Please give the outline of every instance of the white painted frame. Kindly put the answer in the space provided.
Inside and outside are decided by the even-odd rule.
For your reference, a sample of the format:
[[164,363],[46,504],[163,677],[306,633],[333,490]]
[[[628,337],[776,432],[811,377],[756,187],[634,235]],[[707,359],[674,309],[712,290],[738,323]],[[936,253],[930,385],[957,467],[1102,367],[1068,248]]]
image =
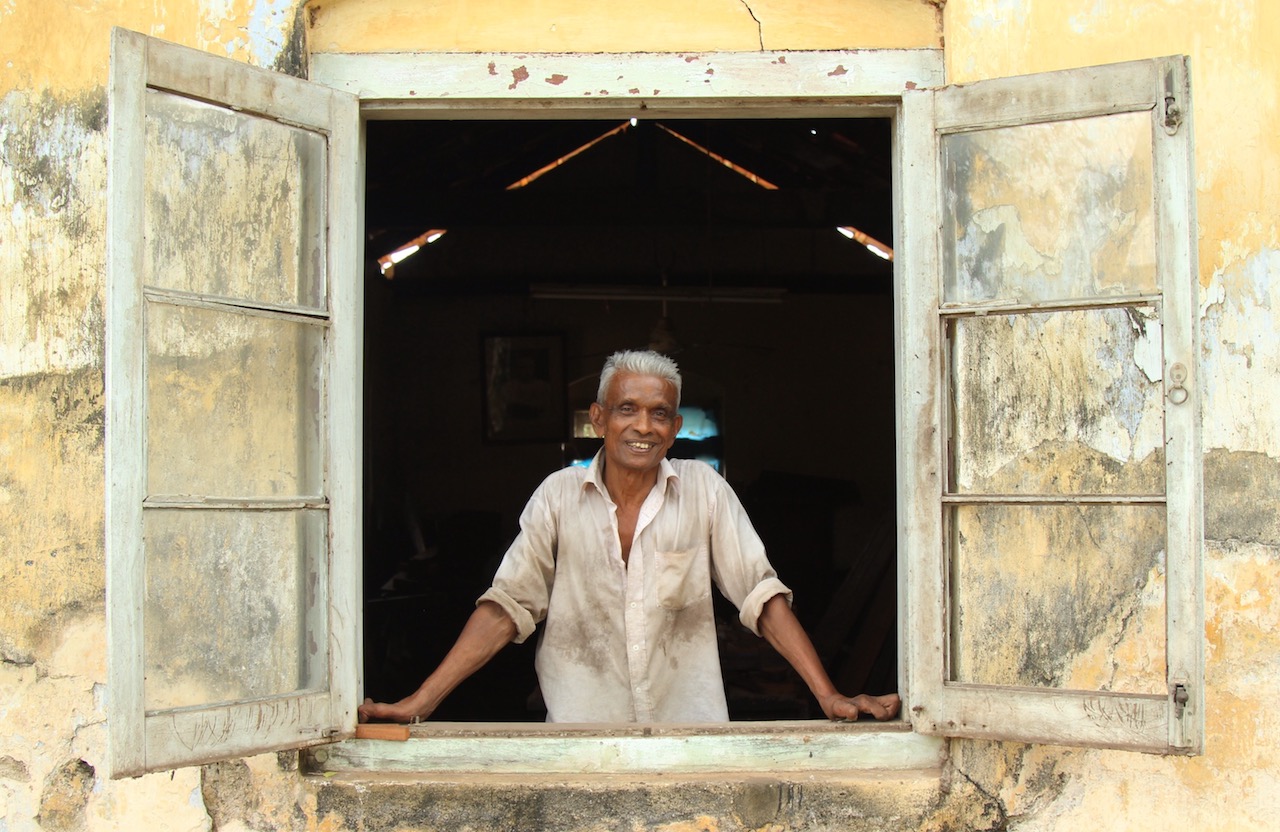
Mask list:
[[[944,81],[941,49],[757,53],[530,54],[470,53],[312,54],[311,79],[359,95],[365,119],[651,119],[666,116],[721,118],[890,118],[894,123],[895,158],[902,139],[901,97],[908,89],[940,86]],[[906,768],[935,771],[946,757],[942,739],[903,731],[903,725],[832,725],[822,722],[735,723],[712,726],[664,726],[634,733],[621,726],[557,726],[541,733],[505,724],[454,724],[430,722],[414,727],[411,743],[349,740],[315,752],[318,765],[331,771],[365,769],[441,774],[464,771],[567,775],[635,774],[638,769],[664,774],[795,770],[813,775]],[[907,620],[904,559],[899,557],[899,621]],[[905,666],[900,669],[899,692],[910,702]],[[899,656],[906,657],[904,629],[899,627]],[[897,246],[897,269],[903,268],[903,250]],[[898,211],[895,240],[904,232]]]
[[880,49],[847,51],[569,54],[529,53],[316,53],[311,56],[310,79],[359,96],[366,117],[433,118],[445,111],[468,110],[468,118],[540,117],[559,119],[621,115],[650,118],[695,109],[728,118],[736,108],[769,105],[808,107],[885,104],[895,106],[905,90],[940,86],[944,81],[941,49]]
[[[547,118],[692,116],[717,117],[809,117],[888,114],[894,119],[895,285],[899,510],[899,599],[901,684],[907,715],[918,732],[1190,752],[1199,749],[1202,718],[1202,611],[1199,416],[1195,395],[1170,418],[1169,532],[1178,565],[1169,575],[1170,697],[1135,705],[1160,712],[1140,738],[1099,729],[1089,702],[1073,695],[1074,710],[1055,719],[1052,705],[1063,696],[987,689],[972,695],[945,684],[946,602],[941,559],[942,373],[938,323],[939,131],[976,124],[1021,123],[1037,115],[1007,107],[1013,93],[1047,108],[1057,118],[1151,108],[1169,73],[1185,123],[1179,139],[1161,144],[1157,164],[1166,361],[1195,366],[1193,198],[1189,100],[1185,62],[1167,60],[975,83],[944,91],[940,50],[869,50],[846,52],[580,55],[516,54],[316,54],[312,60],[312,79],[358,94],[366,118]],[[510,763],[516,771],[581,772],[599,765],[590,752],[566,755],[580,739],[605,741],[600,730],[576,729],[553,742],[532,735],[506,741],[508,753],[524,748],[525,762]],[[733,738],[760,726],[736,725],[688,740],[707,754],[743,754]],[[826,758],[852,770],[871,758],[852,741]],[[1172,683],[1186,683],[1192,698],[1181,719],[1173,720]],[[415,729],[416,739],[452,737],[453,727]],[[777,766],[761,743],[748,766]],[[937,720],[956,701],[962,701],[963,721]],[[486,726],[486,737],[505,733],[500,726]],[[1025,717],[1003,718],[1010,704]],[[388,758],[409,759],[425,753],[408,751]]]
[[[354,731],[359,651],[361,441],[362,284],[360,262],[361,190],[358,104],[354,96],[116,28],[111,47],[107,244],[106,457],[107,636],[109,687],[108,726],[111,776],[116,777],[326,741]],[[147,712],[143,695],[144,506],[149,500],[146,476],[146,295],[157,293],[143,285],[143,189],[145,96],[149,87],[277,120],[324,135],[327,146],[326,309],[284,309],[242,301],[170,295],[167,301],[309,320],[326,328],[324,494],[296,496],[295,502],[328,510],[327,616],[329,631],[327,680],[323,688],[249,701]]]
[[[1131,749],[1151,752],[1193,754],[1203,751],[1203,665],[1202,490],[1196,316],[1197,278],[1189,73],[1186,58],[1164,58],[988,81],[908,94],[904,101],[904,121],[912,125],[905,139],[903,210],[923,233],[937,236],[911,248],[916,263],[903,270],[899,336],[900,412],[899,480],[909,512],[903,531],[912,606],[909,667],[915,729],[940,735]],[[942,209],[947,196],[941,174],[941,137],[950,133],[1022,124],[1054,122],[1126,112],[1149,112],[1152,121],[1158,288],[1151,296],[1133,299],[1161,306],[1165,394],[1166,493],[1161,501],[1166,510],[1166,612],[1167,694],[1161,696],[952,683],[948,670],[949,586],[943,523],[946,420],[942,320],[946,314],[989,312],[979,305],[941,304]],[[1177,404],[1172,365],[1187,367],[1186,400]],[[1026,310],[1087,306],[1084,302],[1026,305]],[[1183,686],[1188,698],[1184,707],[1174,701],[1177,686]],[[1125,299],[1107,297],[1099,302],[1112,305]]]

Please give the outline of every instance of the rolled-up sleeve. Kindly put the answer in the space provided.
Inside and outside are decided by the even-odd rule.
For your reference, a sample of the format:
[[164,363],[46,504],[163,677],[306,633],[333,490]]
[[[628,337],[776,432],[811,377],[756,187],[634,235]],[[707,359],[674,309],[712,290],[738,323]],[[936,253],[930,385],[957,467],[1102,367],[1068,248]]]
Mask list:
[[476,602],[477,607],[484,602],[493,602],[503,609],[516,625],[517,633],[513,641],[518,644],[523,642],[535,631],[537,623],[530,612],[507,593],[495,587],[490,587]]
[[748,595],[740,607],[739,618],[740,622],[758,636],[760,635],[758,621],[764,606],[769,600],[777,595],[783,595],[786,599],[788,606],[792,605],[792,591],[776,577],[771,577],[760,582]]
[[784,595],[790,606],[793,592],[778,577],[767,556],[764,545],[751,523],[743,506],[730,486],[717,478],[714,487],[714,499],[711,504],[711,536],[713,573],[718,586],[725,595],[738,609],[740,622],[758,636],[758,620],[765,603],[776,595]]
[[555,521],[547,501],[548,482],[544,482],[532,495],[520,518],[520,532],[507,551],[495,575],[492,586],[476,601],[477,605],[486,601],[496,603],[510,616],[517,629],[516,644],[525,641],[546,616],[554,577],[557,538]]

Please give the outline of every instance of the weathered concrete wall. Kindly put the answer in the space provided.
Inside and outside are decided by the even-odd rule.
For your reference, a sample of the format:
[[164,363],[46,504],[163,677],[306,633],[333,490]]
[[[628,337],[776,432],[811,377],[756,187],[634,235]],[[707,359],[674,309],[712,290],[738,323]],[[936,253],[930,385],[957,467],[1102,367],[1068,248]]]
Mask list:
[[[1280,55],[1270,46],[1280,34],[1280,8],[1268,0],[949,0],[874,0],[605,4],[566,0],[530,3],[315,0],[305,10],[296,0],[11,0],[0,8],[0,355],[0,735],[0,829],[236,829],[517,828],[693,830],[903,828],[945,829],[1178,828],[1270,829],[1280,811],[1280,724],[1268,700],[1280,684],[1280,609],[1275,574],[1280,552],[1280,372],[1275,315],[1280,254],[1274,206],[1280,196]],[[106,74],[109,27],[120,25],[247,62],[302,75],[305,26],[316,49],[578,51],[817,49],[938,45],[938,7],[942,6],[949,73],[952,82],[1173,53],[1191,54],[1196,101],[1206,458],[1207,754],[1191,760],[998,743],[956,742],[945,784],[896,780],[826,784],[769,781],[641,786],[607,790],[457,783],[428,790],[394,783],[321,789],[297,775],[294,755],[275,755],[124,781],[105,780],[105,713],[102,395]]]
[[1280,300],[1277,214],[1274,209],[1280,187],[1280,108],[1276,107],[1280,57],[1270,45],[1280,31],[1280,7],[1265,0],[1168,0],[1161,2],[1099,2],[1095,0],[949,0],[944,11],[948,81],[956,82],[1172,54],[1191,56],[1195,127],[1201,302],[1200,328],[1204,410],[1206,638],[1206,754],[1189,759],[991,743],[953,743],[956,774],[992,799],[1010,829],[1118,828],[1261,829],[1273,827],[1280,805],[1280,730],[1269,693],[1280,685],[1280,601],[1276,594],[1280,542],[1277,489],[1280,484],[1280,344],[1275,311]]
[[103,385],[107,77],[110,27],[116,24],[261,65],[302,75],[301,21],[296,2],[26,2],[0,6],[0,238],[0,588],[0,724],[0,829],[208,829],[211,819],[202,799],[199,768],[114,783],[105,780],[105,641]]

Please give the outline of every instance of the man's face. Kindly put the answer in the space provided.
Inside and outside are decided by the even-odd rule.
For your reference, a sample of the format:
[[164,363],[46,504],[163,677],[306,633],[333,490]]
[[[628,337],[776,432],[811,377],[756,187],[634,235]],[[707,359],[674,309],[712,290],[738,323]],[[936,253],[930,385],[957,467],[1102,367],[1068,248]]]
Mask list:
[[620,372],[612,379],[603,404],[593,402],[590,411],[593,427],[604,440],[606,466],[615,466],[615,470],[644,471],[656,468],[673,443],[683,421],[675,406],[676,392],[674,385],[658,377]]

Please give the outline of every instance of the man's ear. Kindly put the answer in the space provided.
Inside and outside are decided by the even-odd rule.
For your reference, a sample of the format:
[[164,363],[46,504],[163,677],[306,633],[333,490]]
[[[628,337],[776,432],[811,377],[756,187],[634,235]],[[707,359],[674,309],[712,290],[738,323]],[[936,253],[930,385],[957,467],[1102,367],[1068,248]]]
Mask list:
[[590,420],[598,438],[604,438],[605,432],[605,412],[603,407],[597,402],[592,402],[589,409]]

